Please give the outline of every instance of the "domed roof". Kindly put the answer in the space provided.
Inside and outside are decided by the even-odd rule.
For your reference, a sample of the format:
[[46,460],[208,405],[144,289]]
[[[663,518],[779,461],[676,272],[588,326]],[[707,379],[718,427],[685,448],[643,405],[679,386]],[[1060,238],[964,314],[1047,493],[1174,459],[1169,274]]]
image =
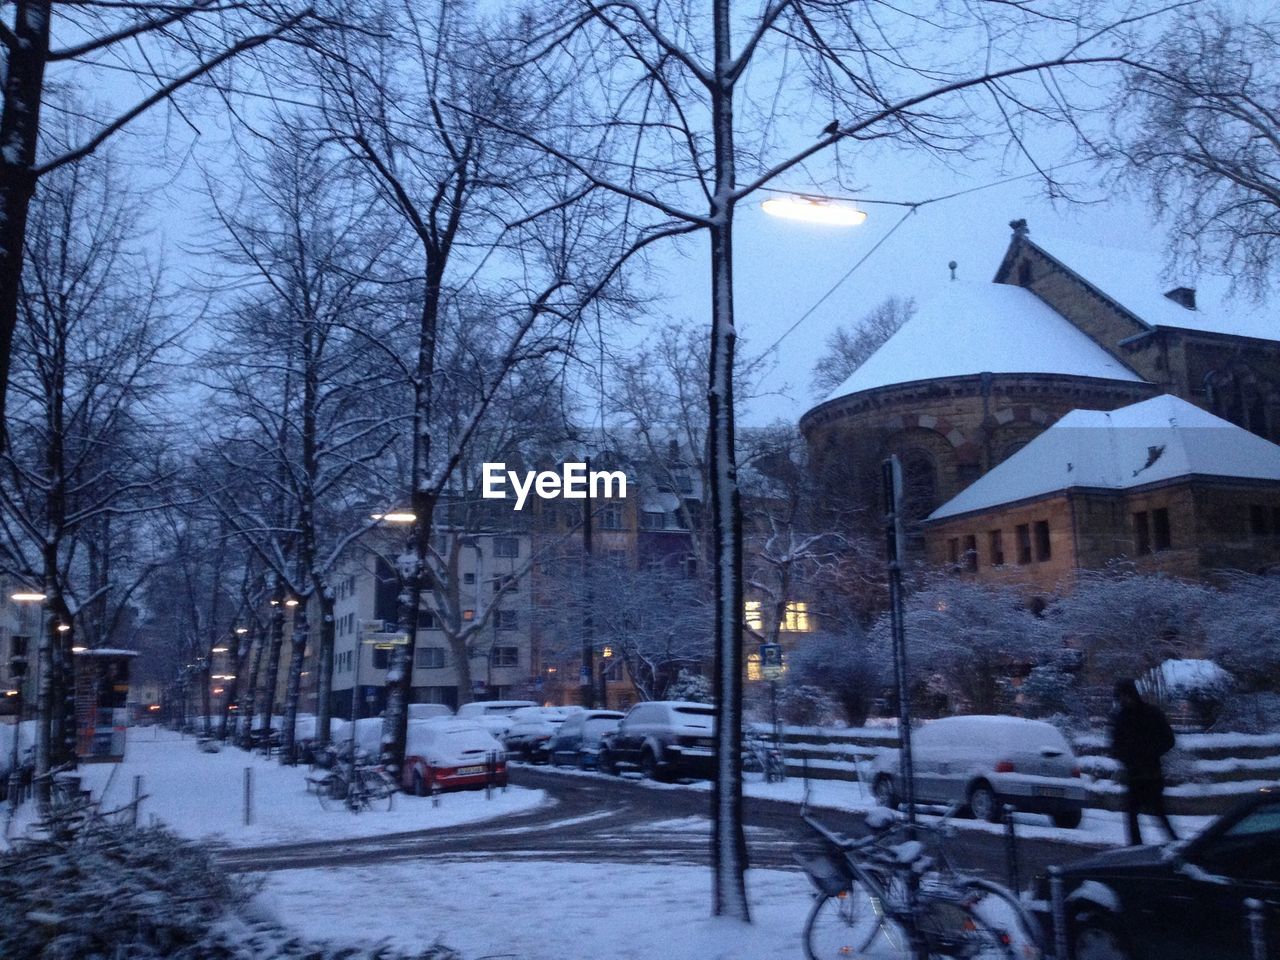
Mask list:
[[827,397],[827,401],[881,387],[926,380],[981,374],[1061,374],[1139,383],[1143,379],[1023,286],[995,283],[969,283],[958,281],[947,284],[946,291],[922,304],[917,313]]

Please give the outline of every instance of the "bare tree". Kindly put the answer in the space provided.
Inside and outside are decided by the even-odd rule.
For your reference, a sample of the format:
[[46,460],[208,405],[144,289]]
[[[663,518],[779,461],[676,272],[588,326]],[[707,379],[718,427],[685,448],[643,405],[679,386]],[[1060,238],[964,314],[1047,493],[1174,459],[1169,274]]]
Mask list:
[[131,614],[131,598],[156,565],[146,532],[152,514],[169,499],[167,471],[160,456],[164,424],[157,412],[164,385],[163,364],[170,357],[177,334],[169,316],[171,305],[162,281],[138,249],[133,198],[121,188],[107,159],[62,168],[47,178],[27,229],[25,278],[20,295],[19,351],[11,376],[10,435],[0,460],[0,557],[10,573],[44,593],[49,622],[39,641],[38,773],[45,777],[52,763],[74,757],[70,667],[72,643],[100,645],[120,637],[120,627]]
[[[130,0],[106,3],[56,3],[51,0],[20,0],[10,5],[12,22],[0,21],[0,51],[4,64],[0,118],[0,298],[0,437],[6,427],[5,406],[12,343],[19,316],[19,298],[30,207],[40,180],[95,153],[113,136],[158,105],[165,104],[190,84],[210,82],[218,68],[242,54],[293,31],[310,17],[310,10],[269,3],[247,5],[203,0],[172,4]],[[74,139],[49,138],[41,115],[44,108],[83,118],[85,111],[54,96],[61,87],[97,88],[122,68],[140,88],[134,99],[105,116],[86,123]],[[53,67],[58,81],[46,73]]]
[[[245,165],[246,181],[234,199],[213,195],[230,282],[243,293],[223,325],[227,347],[220,349],[217,385],[231,429],[242,442],[217,448],[243,480],[212,496],[224,518],[281,582],[293,614],[282,739],[286,754],[292,749],[305,653],[312,636],[307,602],[317,599],[320,620],[316,645],[318,741],[328,743],[334,638],[332,573],[356,538],[372,527],[368,497],[384,487],[379,469],[384,455],[402,430],[406,410],[396,405],[390,378],[368,339],[384,328],[379,285],[391,243],[370,209],[372,202],[300,128],[299,118],[279,118],[264,156]],[[267,484],[268,497],[243,497],[250,480]],[[267,519],[273,514],[288,521],[273,526]]]
[[[449,0],[425,12],[411,1],[369,11],[367,32],[344,34],[340,48],[317,55],[312,67],[323,110],[323,135],[346,150],[354,167],[412,239],[416,268],[406,273],[407,300],[417,323],[412,357],[388,356],[412,389],[412,447],[408,505],[415,517],[406,551],[401,627],[408,644],[398,645],[388,676],[390,687],[384,742],[391,766],[403,762],[413,661],[424,592],[430,587],[431,533],[437,506],[455,478],[474,433],[480,429],[504,382],[526,361],[567,347],[565,335],[589,302],[605,309],[615,289],[615,240],[598,227],[601,205],[547,163],[545,156],[502,128],[539,129],[545,83],[537,72],[497,73],[494,64],[510,61],[528,38],[496,39],[458,3]],[[495,309],[486,319],[494,358],[475,383],[475,402],[448,435],[443,434],[437,406],[448,372],[442,363],[450,316],[481,319],[463,310],[459,294],[478,290]]]
[[838,327],[826,340],[826,352],[815,364],[812,377],[813,392],[824,398],[842,384],[907,321],[915,314],[914,298],[890,295],[858,321],[852,328]]
[[1280,59],[1280,21],[1271,13],[1253,19],[1220,7],[1188,9],[1160,40],[1151,63],[1131,73],[1125,92],[1116,107],[1115,150],[1126,163],[1125,178],[1146,190],[1157,212],[1170,218],[1174,254],[1196,266],[1218,265],[1256,295],[1276,280],[1274,265],[1280,249]]

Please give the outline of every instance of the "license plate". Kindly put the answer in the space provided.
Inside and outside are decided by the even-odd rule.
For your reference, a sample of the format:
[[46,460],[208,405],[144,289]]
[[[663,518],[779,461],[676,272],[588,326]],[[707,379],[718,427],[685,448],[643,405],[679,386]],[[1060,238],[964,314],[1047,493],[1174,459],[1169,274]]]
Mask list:
[[1060,798],[1065,796],[1065,791],[1061,788],[1040,786],[1036,786],[1033,790],[1034,795],[1039,797]]
[[457,769],[456,773],[459,775],[467,775],[483,773],[485,769],[485,767],[481,765],[476,766],[462,767]]
[[706,738],[696,738],[695,745],[703,747],[713,747],[715,742],[713,738],[708,737]]

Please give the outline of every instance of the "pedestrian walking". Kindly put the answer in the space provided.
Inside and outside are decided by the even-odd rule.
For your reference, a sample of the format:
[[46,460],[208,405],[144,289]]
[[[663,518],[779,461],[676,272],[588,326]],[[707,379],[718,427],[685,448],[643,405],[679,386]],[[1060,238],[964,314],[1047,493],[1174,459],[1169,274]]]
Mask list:
[[1125,801],[1127,836],[1129,845],[1142,845],[1138,815],[1145,812],[1155,816],[1171,841],[1177,838],[1164,806],[1164,780],[1161,759],[1174,745],[1174,735],[1165,714],[1159,707],[1143,700],[1133,679],[1120,679],[1114,686],[1115,703],[1111,723],[1111,756],[1121,764],[1126,791]]

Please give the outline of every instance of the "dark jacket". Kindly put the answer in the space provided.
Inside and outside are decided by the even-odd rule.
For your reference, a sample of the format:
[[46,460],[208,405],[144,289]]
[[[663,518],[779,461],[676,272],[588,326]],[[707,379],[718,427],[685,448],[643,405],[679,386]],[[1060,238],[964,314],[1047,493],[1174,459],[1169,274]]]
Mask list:
[[1164,714],[1156,705],[1140,702],[1120,708],[1113,716],[1111,730],[1111,756],[1123,765],[1130,779],[1158,779],[1162,778],[1161,757],[1174,746],[1174,734]]

